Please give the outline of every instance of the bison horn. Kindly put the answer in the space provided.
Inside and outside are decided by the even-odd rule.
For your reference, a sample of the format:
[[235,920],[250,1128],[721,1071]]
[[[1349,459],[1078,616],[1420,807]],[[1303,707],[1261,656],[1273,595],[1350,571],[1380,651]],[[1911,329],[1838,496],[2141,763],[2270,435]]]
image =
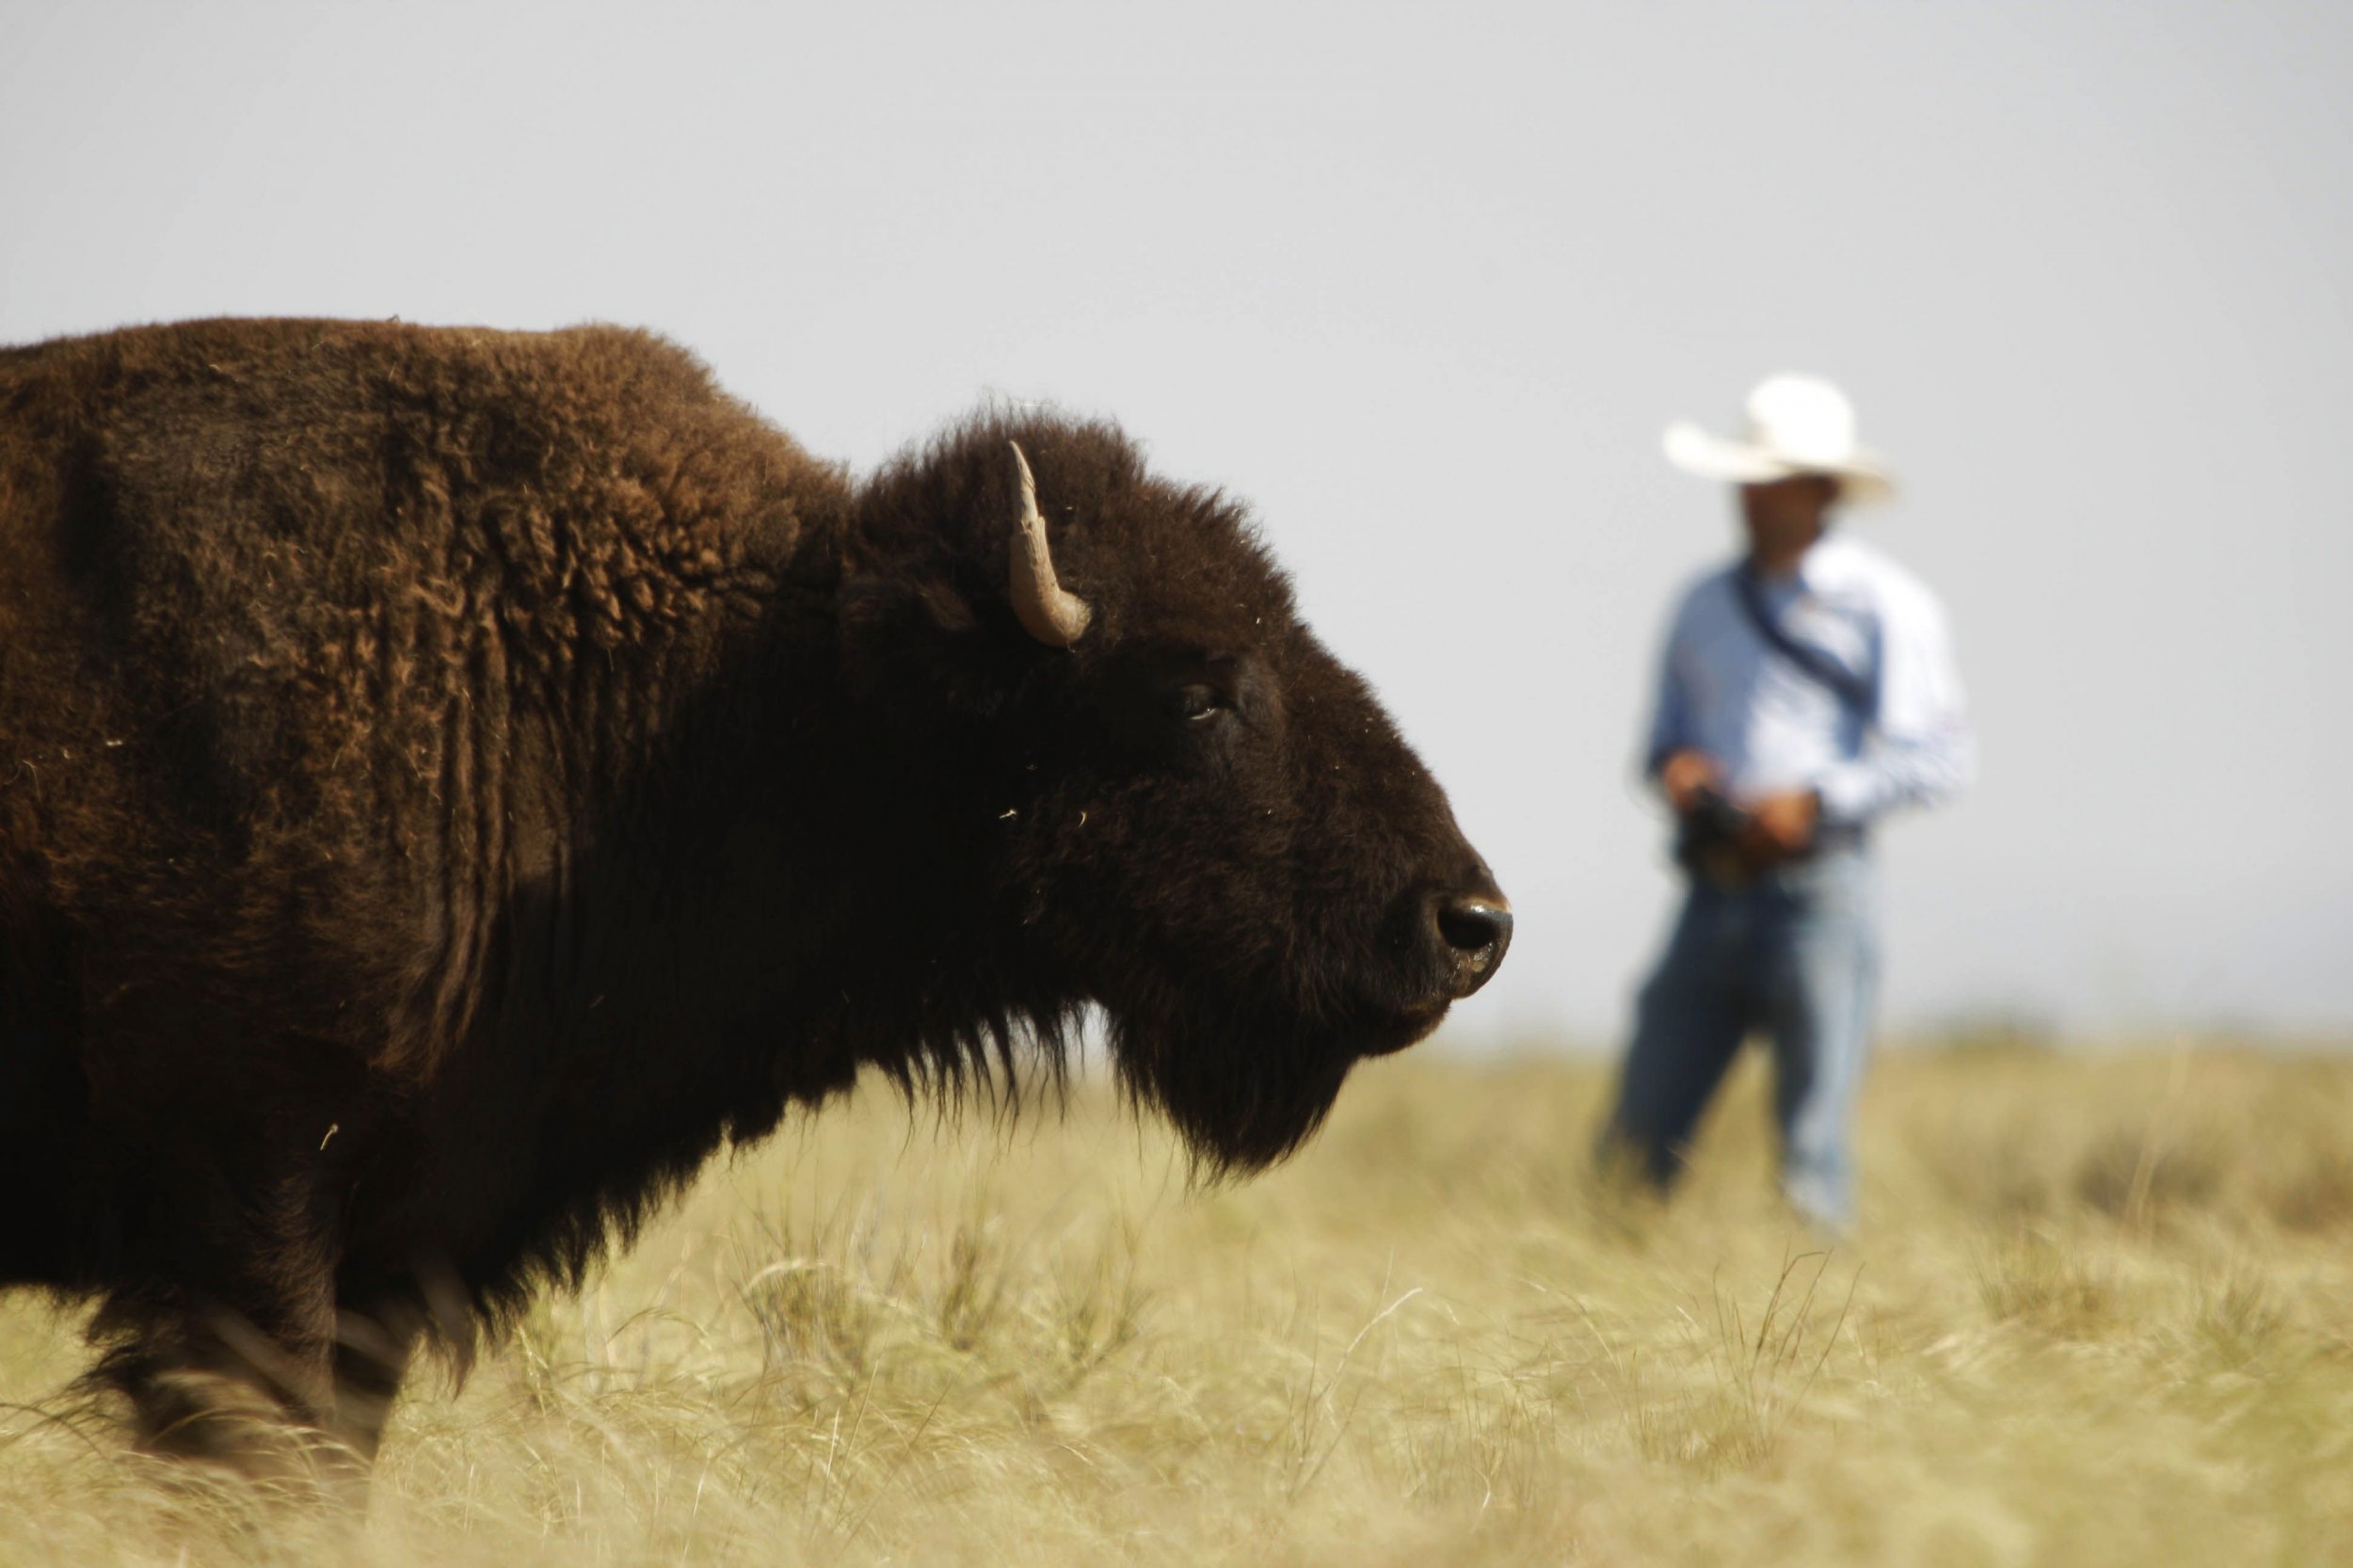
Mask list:
[[1063,648],[1074,645],[1093,617],[1086,600],[1060,587],[1051,559],[1045,520],[1037,505],[1033,477],[1018,443],[1011,443],[1018,471],[1022,509],[1011,561],[1011,594],[1014,609],[1024,629],[1041,643]]

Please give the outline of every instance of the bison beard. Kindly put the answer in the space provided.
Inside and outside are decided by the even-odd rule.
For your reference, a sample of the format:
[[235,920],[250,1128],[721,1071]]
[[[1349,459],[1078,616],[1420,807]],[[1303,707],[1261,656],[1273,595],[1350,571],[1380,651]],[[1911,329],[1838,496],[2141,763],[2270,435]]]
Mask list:
[[1511,917],[1433,780],[1361,682],[1323,650],[1233,502],[1154,477],[1115,428],[1048,418],[979,417],[856,485],[716,390],[693,359],[648,335],[607,328],[521,334],[321,322],[206,322],[0,351],[0,1182],[40,1200],[0,1207],[0,1282],[99,1297],[97,1380],[125,1396],[150,1446],[265,1468],[365,1464],[412,1353],[433,1340],[460,1352],[546,1280],[573,1280],[727,1141],[756,1138],[875,1068],[917,1095],[1061,1077],[1078,1020],[1099,1008],[1121,1083],[1167,1115],[1209,1173],[1263,1168],[1314,1132],[1354,1061],[1418,1040],[1501,962]]
[[[1294,1034],[1248,1032],[1242,1020],[1213,1009],[1193,1018],[1181,1012],[1147,1026],[1114,1022],[1114,1051],[1126,1080],[1165,1114],[1206,1166],[1217,1171],[1256,1172],[1293,1152],[1314,1132],[1333,1106],[1354,1058]],[[1267,1041],[1242,1072],[1230,1058],[1232,1043],[1244,1039]]]

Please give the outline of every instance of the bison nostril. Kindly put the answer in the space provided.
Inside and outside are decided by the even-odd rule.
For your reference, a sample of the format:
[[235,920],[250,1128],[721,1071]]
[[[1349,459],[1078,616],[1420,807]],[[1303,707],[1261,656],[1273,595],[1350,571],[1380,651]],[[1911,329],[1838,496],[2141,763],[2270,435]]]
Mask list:
[[1437,901],[1433,914],[1437,933],[1454,957],[1455,971],[1452,991],[1457,998],[1469,995],[1487,980],[1500,964],[1511,938],[1513,919],[1508,907],[1489,899],[1453,897]]
[[1448,900],[1438,906],[1435,918],[1440,934],[1450,948],[1472,957],[1490,948],[1499,948],[1508,943],[1513,920],[1508,910],[1482,900]]

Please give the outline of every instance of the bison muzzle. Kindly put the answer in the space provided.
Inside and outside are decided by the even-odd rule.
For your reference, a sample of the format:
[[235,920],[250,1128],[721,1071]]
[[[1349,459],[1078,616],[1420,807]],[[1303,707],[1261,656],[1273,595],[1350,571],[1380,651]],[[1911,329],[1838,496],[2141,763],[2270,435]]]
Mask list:
[[718,390],[692,357],[646,334],[600,327],[540,334],[329,322],[216,320],[0,351],[0,1282],[98,1297],[95,1381],[124,1395],[150,1446],[264,1464],[285,1445],[366,1460],[412,1352],[434,1338],[462,1350],[544,1279],[571,1280],[724,1143],[756,1138],[875,1068],[919,1095],[1055,1078],[1091,1009],[1129,1095],[1166,1112],[1208,1172],[1254,1170],[1292,1151],[1320,1124],[1354,1061],[1412,1044],[1496,972],[1512,935],[1509,908],[1438,788],[1362,681],[1325,651],[1235,501],[1154,476],[1116,428],[1050,417],[983,414],[856,484]]

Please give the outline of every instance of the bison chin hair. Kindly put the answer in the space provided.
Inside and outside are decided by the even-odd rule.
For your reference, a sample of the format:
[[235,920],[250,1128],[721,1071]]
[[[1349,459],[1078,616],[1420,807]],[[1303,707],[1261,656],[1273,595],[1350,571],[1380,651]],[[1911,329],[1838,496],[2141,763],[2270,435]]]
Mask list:
[[1196,1176],[1212,1181],[1256,1174],[1294,1153],[1319,1129],[1333,1106],[1358,1054],[1293,1022],[1254,1016],[1241,1007],[1205,1008],[1179,1003],[1152,1011],[1107,1010],[1109,1047],[1123,1092],[1140,1108],[1158,1109],[1187,1144]]

